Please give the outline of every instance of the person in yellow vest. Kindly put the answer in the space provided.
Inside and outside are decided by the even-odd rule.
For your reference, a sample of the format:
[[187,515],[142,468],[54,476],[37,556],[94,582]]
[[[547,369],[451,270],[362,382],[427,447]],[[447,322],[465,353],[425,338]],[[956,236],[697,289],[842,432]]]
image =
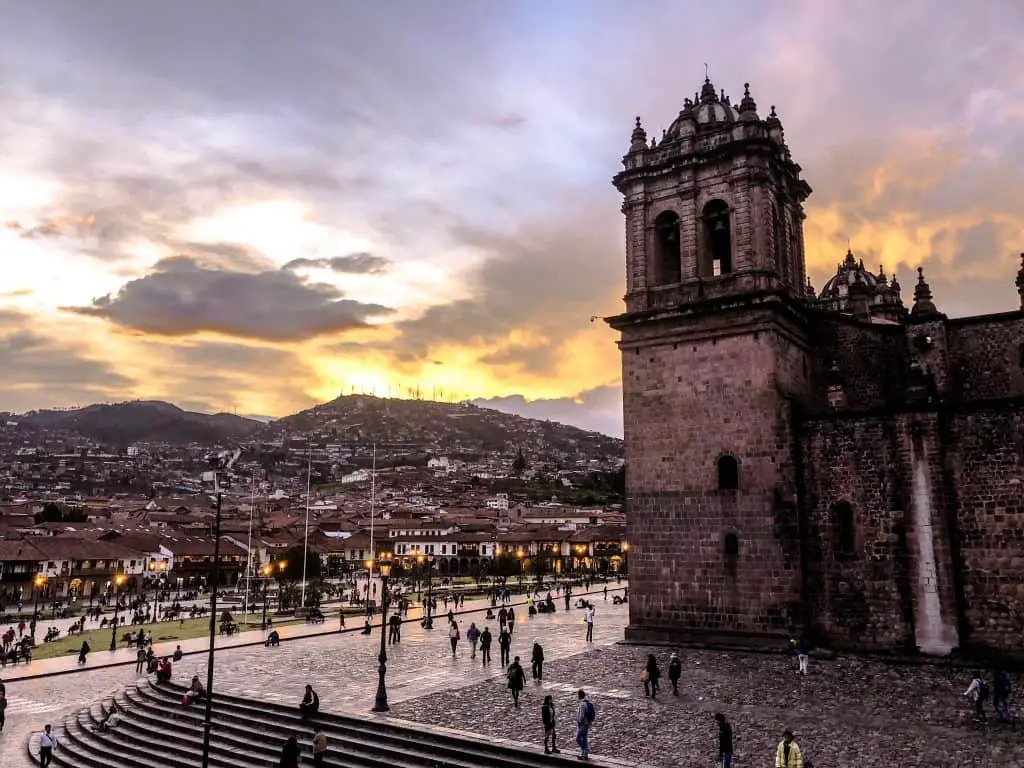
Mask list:
[[803,768],[803,760],[801,751],[799,746],[795,741],[792,731],[786,730],[783,734],[783,738],[778,746],[776,755],[775,768]]

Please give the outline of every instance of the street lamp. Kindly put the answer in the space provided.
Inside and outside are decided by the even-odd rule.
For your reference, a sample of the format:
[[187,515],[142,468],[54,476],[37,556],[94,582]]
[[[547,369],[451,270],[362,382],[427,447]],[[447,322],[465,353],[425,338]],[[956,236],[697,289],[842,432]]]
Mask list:
[[365,595],[365,612],[367,616],[371,615],[370,594],[373,567],[374,567],[375,562],[372,558],[364,561],[364,566],[367,571],[367,583]]
[[276,563],[278,570],[278,579],[279,601],[279,610],[283,612],[283,590],[281,586],[280,580],[288,564],[287,560],[281,560]]
[[384,712],[389,711],[385,682],[387,657],[386,653],[387,605],[387,590],[388,580],[391,570],[391,563],[384,559],[379,565],[379,571],[382,581],[382,628],[379,654],[378,658],[379,666],[378,670],[379,680],[374,704],[372,712]]
[[428,586],[425,616],[423,625],[424,629],[432,629],[432,571],[434,560],[434,555],[422,555],[417,558],[420,565],[426,560],[428,567]]
[[630,547],[629,542],[622,542],[621,548],[623,555],[623,562],[622,569],[628,577],[628,554]]
[[261,625],[261,629],[266,629],[267,623],[267,598],[269,579],[273,571],[273,566],[270,564],[266,564],[261,569],[261,573],[264,578],[263,587],[263,615]]
[[154,614],[154,621],[159,622],[160,595],[164,580],[166,577],[167,561],[160,561],[157,566],[159,574],[157,578],[156,595]]
[[525,566],[524,553],[522,549],[517,549],[516,556],[519,561],[520,567],[519,582],[519,586],[521,592],[523,589],[524,576]]
[[111,640],[109,650],[116,651],[116,634],[118,623],[119,595],[118,589],[126,580],[125,574],[117,574],[114,578],[114,601],[115,607],[113,620]]
[[33,618],[31,624],[31,632],[33,643],[35,638],[35,631],[38,613],[38,599],[40,589],[45,586],[47,579],[45,575],[39,574],[34,577],[34,601]]

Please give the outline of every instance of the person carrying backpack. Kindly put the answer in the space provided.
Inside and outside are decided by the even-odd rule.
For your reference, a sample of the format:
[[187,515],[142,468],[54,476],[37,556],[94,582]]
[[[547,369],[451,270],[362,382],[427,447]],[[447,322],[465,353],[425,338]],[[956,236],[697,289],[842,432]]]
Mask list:
[[508,667],[507,674],[507,687],[511,691],[515,708],[519,708],[519,696],[525,685],[525,674],[520,663],[520,657],[516,656],[512,664]]
[[589,760],[589,754],[588,737],[590,728],[596,719],[596,706],[588,699],[584,690],[580,689],[578,693],[579,705],[577,713],[577,722],[576,741],[581,750],[581,754],[577,757],[582,760]]
[[988,686],[982,679],[982,673],[979,671],[975,671],[974,676],[968,689],[965,691],[964,696],[970,698],[974,703],[975,712],[974,716],[976,721],[985,722],[987,718],[984,709],[984,703],[989,698],[990,692]]

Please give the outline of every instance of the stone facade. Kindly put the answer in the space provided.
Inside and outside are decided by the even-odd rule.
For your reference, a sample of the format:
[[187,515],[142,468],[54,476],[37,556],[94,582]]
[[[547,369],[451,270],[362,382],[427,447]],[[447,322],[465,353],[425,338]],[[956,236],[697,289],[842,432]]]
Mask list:
[[802,204],[811,191],[791,157],[776,113],[762,121],[748,89],[737,108],[707,81],[658,142],[648,140],[638,118],[616,185],[625,197],[627,312],[608,320],[621,334],[631,580],[629,637],[642,640],[699,637],[761,642],[807,631],[833,647],[946,654],[954,649],[1024,651],[1024,266],[1017,279],[1023,308],[1002,314],[951,320],[939,312],[920,269],[911,311],[904,308],[897,278],[870,272],[849,252],[819,295],[806,282]]

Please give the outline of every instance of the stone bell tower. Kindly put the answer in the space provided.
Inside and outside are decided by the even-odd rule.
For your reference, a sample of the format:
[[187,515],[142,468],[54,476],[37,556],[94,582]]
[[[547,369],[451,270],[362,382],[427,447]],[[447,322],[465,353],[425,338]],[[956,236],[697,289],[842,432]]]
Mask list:
[[626,312],[607,321],[621,334],[631,586],[629,639],[654,640],[696,635],[753,638],[783,637],[803,625],[801,531],[804,525],[796,501],[796,442],[791,406],[809,390],[809,355],[803,302],[806,282],[802,206],[811,191],[791,156],[774,106],[766,119],[760,118],[748,85],[738,106],[706,78],[700,93],[684,100],[681,111],[661,138],[649,140],[637,117],[629,149],[613,182],[623,195],[626,224]]

